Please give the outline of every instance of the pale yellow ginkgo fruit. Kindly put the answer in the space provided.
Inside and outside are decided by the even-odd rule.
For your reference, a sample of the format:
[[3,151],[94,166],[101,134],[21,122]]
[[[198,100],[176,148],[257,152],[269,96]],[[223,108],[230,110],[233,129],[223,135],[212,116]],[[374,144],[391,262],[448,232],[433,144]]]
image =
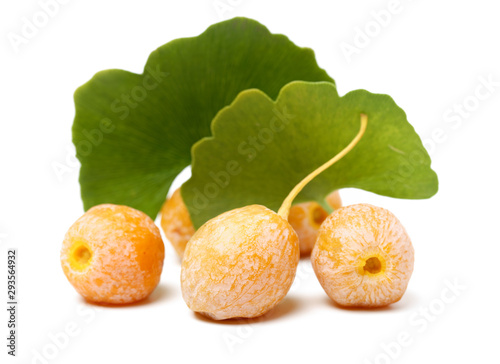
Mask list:
[[319,232],[317,241],[311,256],[312,265],[321,285],[332,300],[341,306],[376,307],[385,306],[400,300],[406,289],[412,273],[414,264],[414,250],[410,239],[405,229],[398,219],[386,209],[366,204],[357,204],[340,208],[331,214],[323,223]]

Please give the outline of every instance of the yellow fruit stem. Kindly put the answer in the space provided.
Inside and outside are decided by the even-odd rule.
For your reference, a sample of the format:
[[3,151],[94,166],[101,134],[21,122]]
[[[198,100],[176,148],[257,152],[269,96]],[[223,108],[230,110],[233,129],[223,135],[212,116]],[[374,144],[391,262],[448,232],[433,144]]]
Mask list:
[[327,162],[312,172],[296,185],[289,194],[283,202],[277,214],[286,220],[288,219],[289,212],[293,201],[296,197],[307,184],[317,176],[324,171],[341,159],[353,149],[362,137],[365,131],[367,126],[368,118],[366,114],[360,114],[361,125],[360,129],[358,133],[348,146]]

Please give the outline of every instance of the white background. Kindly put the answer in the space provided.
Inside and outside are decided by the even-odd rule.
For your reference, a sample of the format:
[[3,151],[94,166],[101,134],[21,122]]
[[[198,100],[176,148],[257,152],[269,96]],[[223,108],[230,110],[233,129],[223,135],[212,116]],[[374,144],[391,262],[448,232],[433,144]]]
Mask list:
[[[232,8],[220,15],[214,8],[214,1],[176,1],[72,0],[65,3],[39,32],[16,50],[8,39],[14,33],[20,35],[24,17],[31,19],[42,9],[36,0],[2,1],[0,8],[1,39],[0,74],[0,209],[1,271],[1,363],[109,363],[254,362],[389,363],[495,362],[497,355],[500,319],[498,284],[499,260],[499,176],[500,26],[497,0],[401,0],[399,10],[377,33],[373,13],[389,9],[390,0],[297,1],[221,0]],[[414,201],[391,199],[352,189],[341,192],[345,203],[367,202],[387,208],[400,218],[412,238],[416,252],[416,266],[407,293],[400,302],[386,309],[373,311],[347,310],[332,306],[306,260],[301,262],[295,286],[280,306],[262,320],[215,323],[201,319],[188,310],[181,297],[179,281],[180,266],[169,243],[161,285],[146,303],[122,308],[103,308],[85,303],[70,286],[60,268],[59,251],[65,231],[83,213],[71,140],[71,126],[74,115],[73,92],[97,71],[114,67],[140,73],[150,52],[174,38],[199,35],[209,25],[236,15],[257,19],[275,33],[284,33],[298,45],[314,48],[319,64],[336,80],[340,94],[359,88],[390,94],[407,113],[411,123],[426,142],[440,180],[440,192],[430,200]],[[6,317],[5,313],[6,249],[12,247],[19,249],[19,355],[16,360],[6,357]],[[349,59],[341,49],[343,42],[352,44],[358,30],[368,27],[372,35],[368,43]],[[494,79],[498,84],[478,101],[475,95],[481,79]],[[469,107],[467,114],[449,123],[454,107]],[[399,350],[394,342],[406,331],[409,344]],[[59,177],[53,168],[57,162],[69,168]],[[66,341],[61,339],[68,326],[77,333]],[[446,290],[452,283],[460,286],[456,293]],[[35,359],[40,354],[51,360]],[[59,340],[59,349],[52,343]]]

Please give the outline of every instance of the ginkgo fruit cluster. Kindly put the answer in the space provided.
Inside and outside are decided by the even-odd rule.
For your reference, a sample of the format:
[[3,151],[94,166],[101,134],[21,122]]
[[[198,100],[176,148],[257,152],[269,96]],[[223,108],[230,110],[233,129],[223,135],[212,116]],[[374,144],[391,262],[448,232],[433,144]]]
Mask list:
[[[333,158],[308,175],[292,189],[277,212],[260,205],[252,205],[228,211],[208,221],[195,231],[187,209],[178,189],[163,206],[161,225],[182,261],[181,272],[181,285],[182,295],[189,309],[217,320],[244,317],[248,318],[261,316],[276,306],[286,295],[294,280],[300,256],[312,252],[311,260],[315,273],[328,296],[336,303],[343,306],[380,307],[397,302],[404,294],[413,269],[413,247],[406,231],[397,218],[385,209],[365,204],[342,207],[338,191],[329,195],[327,201],[335,211],[330,215],[316,202],[292,205],[293,201],[307,183],[347,154],[359,141],[367,128],[367,116],[362,114],[360,131],[347,147]],[[61,253],[61,263],[67,278],[79,293],[89,301],[113,304],[131,303],[146,298],[159,283],[164,257],[164,245],[158,229],[147,215],[130,207],[104,204],[92,208],[76,221],[66,234]]]

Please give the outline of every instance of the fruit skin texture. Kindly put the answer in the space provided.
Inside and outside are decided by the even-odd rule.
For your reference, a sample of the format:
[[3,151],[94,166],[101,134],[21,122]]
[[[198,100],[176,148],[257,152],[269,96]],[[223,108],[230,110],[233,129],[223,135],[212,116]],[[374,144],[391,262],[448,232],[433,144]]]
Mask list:
[[366,204],[358,204],[341,208],[332,213],[323,223],[320,229],[317,242],[313,250],[311,259],[314,270],[322,286],[330,298],[339,305],[361,307],[380,307],[399,301],[406,289],[413,270],[414,262],[414,250],[408,234],[397,218],[388,210]]
[[[317,239],[319,228],[328,215],[327,211],[316,202],[306,202],[302,203],[296,204],[291,207],[288,220],[298,235],[300,244],[300,253],[302,257],[310,255]],[[327,196],[326,200],[329,205],[335,210],[342,206],[342,202],[338,191],[335,191]]]
[[102,204],[90,209],[71,226],[65,236],[61,252],[61,262],[64,273],[76,290],[87,300],[98,303],[115,304],[125,304],[135,302],[146,298],[158,285],[163,266],[164,256],[164,245],[159,230],[151,219],[144,213],[129,207],[109,204]]
[[184,203],[179,188],[172,195],[164,204],[161,210],[161,226],[167,238],[174,248],[178,256],[182,259],[186,245],[195,232],[187,207]]
[[277,305],[286,295],[294,279],[299,259],[299,248],[298,237],[289,223],[274,212],[260,205],[252,205],[226,212],[206,222],[195,234],[188,244],[182,261],[181,280],[182,295],[189,308],[217,320],[241,317],[256,317],[264,314]]

